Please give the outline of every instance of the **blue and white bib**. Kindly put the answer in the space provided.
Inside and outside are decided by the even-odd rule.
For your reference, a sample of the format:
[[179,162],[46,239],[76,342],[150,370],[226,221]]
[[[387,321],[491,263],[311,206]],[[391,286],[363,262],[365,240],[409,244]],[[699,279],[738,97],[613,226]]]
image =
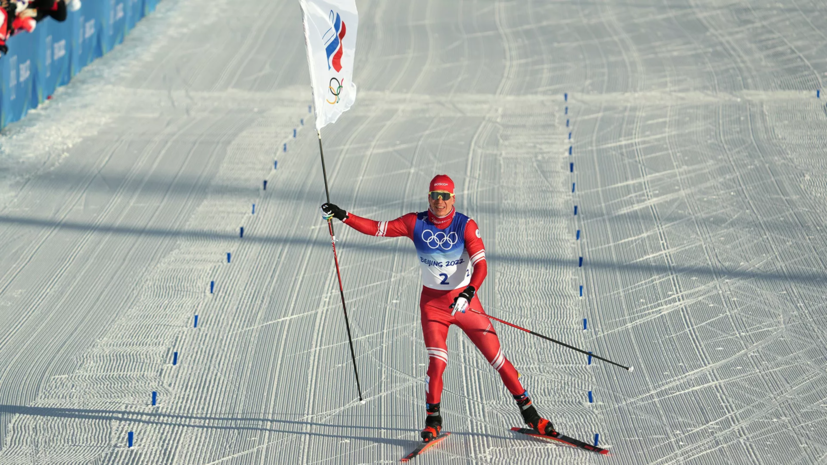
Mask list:
[[469,284],[473,268],[470,262],[469,255],[465,247],[464,233],[469,217],[456,212],[451,224],[446,229],[440,229],[428,220],[428,211],[418,213],[414,230],[413,239],[420,262],[423,286],[438,290],[452,290],[465,287]]

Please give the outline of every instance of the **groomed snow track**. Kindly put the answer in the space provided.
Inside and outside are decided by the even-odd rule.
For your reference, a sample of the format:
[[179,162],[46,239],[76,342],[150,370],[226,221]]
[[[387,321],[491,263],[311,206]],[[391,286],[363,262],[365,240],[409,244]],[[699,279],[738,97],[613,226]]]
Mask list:
[[[450,439],[415,460],[420,463],[812,464],[827,461],[827,187],[827,96],[815,97],[827,78],[827,5],[821,0],[665,0],[389,1],[359,0],[360,26],[355,78],[360,91],[355,107],[324,133],[332,199],[357,214],[383,220],[424,209],[427,183],[435,173],[448,173],[457,181],[459,210],[478,220],[486,243],[490,274],[479,294],[489,313],[636,368],[630,373],[498,325],[505,349],[542,411],[565,433],[589,441],[596,432],[613,456],[598,456],[517,436],[518,413],[495,373],[460,331],[452,330],[442,406]],[[338,245],[365,404],[358,403],[326,227],[317,212],[324,195],[312,117],[298,2],[165,0],[117,50],[90,66],[48,104],[2,132],[0,156],[0,463],[181,464],[392,463],[413,447],[422,423],[426,358],[418,318],[419,270],[409,241],[366,237],[337,224]]]

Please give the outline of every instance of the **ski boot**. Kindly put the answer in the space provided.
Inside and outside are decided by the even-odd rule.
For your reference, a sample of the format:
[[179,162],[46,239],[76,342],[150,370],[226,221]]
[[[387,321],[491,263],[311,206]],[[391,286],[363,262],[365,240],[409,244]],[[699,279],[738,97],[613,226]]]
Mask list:
[[426,418],[426,427],[422,430],[421,435],[423,442],[429,442],[439,436],[442,428],[442,419],[440,413],[440,403],[434,404],[426,404],[427,417]]
[[531,428],[540,434],[547,435],[552,435],[555,431],[554,427],[551,421],[543,418],[539,415],[530,398],[528,396],[526,391],[521,395],[516,395],[514,396],[525,423]]

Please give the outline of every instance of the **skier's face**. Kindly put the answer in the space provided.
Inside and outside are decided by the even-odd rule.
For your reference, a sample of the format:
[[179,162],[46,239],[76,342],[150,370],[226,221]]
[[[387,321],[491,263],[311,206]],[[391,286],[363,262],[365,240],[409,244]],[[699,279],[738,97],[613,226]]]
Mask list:
[[455,201],[455,196],[451,194],[450,199],[446,200],[443,199],[442,196],[437,196],[437,199],[435,201],[429,194],[428,199],[430,208],[432,212],[436,215],[441,217],[446,215],[450,212],[454,205]]

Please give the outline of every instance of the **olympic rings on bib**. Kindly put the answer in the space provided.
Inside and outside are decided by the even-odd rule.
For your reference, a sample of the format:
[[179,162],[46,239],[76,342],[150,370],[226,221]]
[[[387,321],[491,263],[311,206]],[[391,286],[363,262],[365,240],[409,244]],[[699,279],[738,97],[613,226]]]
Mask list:
[[436,233],[427,229],[422,232],[422,240],[432,249],[442,248],[444,250],[450,250],[458,241],[458,236],[456,232],[452,232],[446,235],[445,233],[440,231]]

